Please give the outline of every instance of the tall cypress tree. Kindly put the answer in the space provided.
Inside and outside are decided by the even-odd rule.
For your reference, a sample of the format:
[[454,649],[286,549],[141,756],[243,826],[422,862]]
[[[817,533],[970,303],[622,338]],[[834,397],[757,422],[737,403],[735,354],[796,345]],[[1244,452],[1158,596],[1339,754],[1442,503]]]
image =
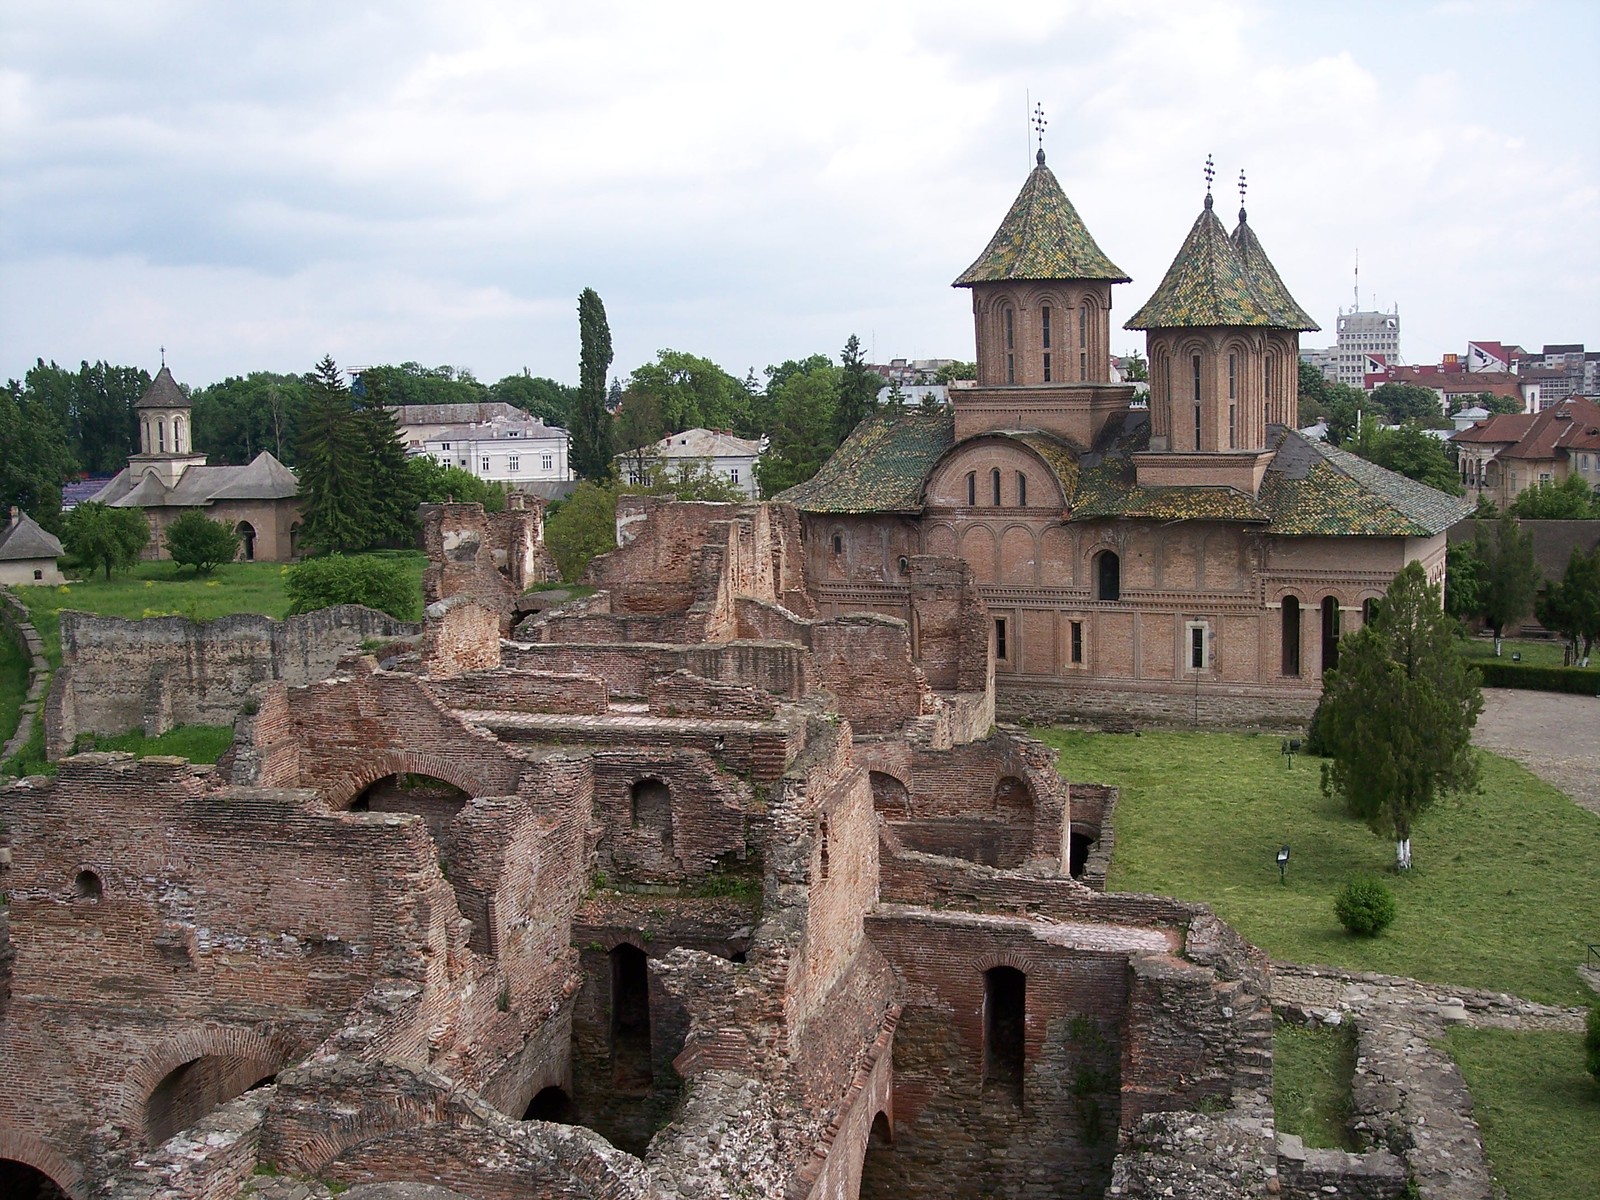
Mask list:
[[372,444],[353,408],[351,395],[334,360],[327,355],[306,378],[307,400],[299,430],[299,490],[303,513],[301,541],[308,548],[322,553],[364,549],[382,538],[374,526],[374,478],[366,460]]
[[874,410],[880,378],[866,366],[857,335],[851,334],[840,357],[843,367],[839,377],[839,392],[835,412],[835,444],[842,443],[865,416]]
[[606,381],[613,354],[611,336],[602,300],[592,288],[584,288],[578,299],[578,309],[581,347],[579,393],[573,414],[571,462],[580,478],[604,482],[614,473],[612,422],[606,407]]

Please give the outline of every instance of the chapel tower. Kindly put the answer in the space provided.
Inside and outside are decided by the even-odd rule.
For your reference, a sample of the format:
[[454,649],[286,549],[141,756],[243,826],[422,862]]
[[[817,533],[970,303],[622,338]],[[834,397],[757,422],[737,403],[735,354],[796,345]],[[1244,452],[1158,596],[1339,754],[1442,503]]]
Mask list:
[[1208,188],[1202,211],[1153,296],[1127,323],[1126,328],[1146,331],[1151,382],[1149,451],[1135,456],[1140,486],[1224,486],[1255,496],[1271,456],[1268,425],[1293,425],[1297,418],[1298,334],[1318,327],[1290,295],[1248,223],[1241,205],[1239,226],[1231,237],[1216,215],[1209,185],[1212,169],[1207,163]]
[[205,466],[206,456],[195,453],[192,441],[191,403],[176,382],[167,366],[163,364],[157,376],[134,406],[139,420],[140,451],[129,458],[129,472],[134,482],[153,474],[165,488],[172,488],[190,466]]
[[1130,279],[1101,251],[1038,150],[1035,166],[984,252],[952,285],[972,289],[978,385],[952,394],[958,439],[993,429],[1038,429],[1056,433],[1085,448],[1092,445],[1106,421],[1126,408],[1133,388],[1110,383],[1109,324],[1113,285]]

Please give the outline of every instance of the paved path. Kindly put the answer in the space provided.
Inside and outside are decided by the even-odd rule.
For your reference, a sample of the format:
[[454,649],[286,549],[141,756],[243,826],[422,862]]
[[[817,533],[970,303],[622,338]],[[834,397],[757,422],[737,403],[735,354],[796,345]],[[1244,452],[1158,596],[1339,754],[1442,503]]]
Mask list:
[[1592,812],[1600,814],[1600,698],[1514,689],[1483,688],[1485,707],[1472,737],[1475,744],[1518,761]]

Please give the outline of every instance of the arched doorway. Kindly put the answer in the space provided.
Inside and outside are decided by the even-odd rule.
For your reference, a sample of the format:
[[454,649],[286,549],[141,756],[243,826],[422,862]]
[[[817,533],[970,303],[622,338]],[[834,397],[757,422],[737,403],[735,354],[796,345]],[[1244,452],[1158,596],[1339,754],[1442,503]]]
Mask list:
[[1299,677],[1301,670],[1301,614],[1299,599],[1291,594],[1283,598],[1281,606],[1281,673],[1287,677]]
[[609,955],[611,970],[611,1052],[613,1084],[620,1093],[632,1095],[647,1095],[651,1090],[653,1079],[648,961],[643,949],[624,942],[613,948]]
[[193,1126],[213,1111],[251,1089],[274,1081],[276,1072],[265,1067],[259,1060],[230,1055],[214,1055],[196,1058],[175,1068],[160,1081],[145,1102],[143,1122],[146,1142],[151,1146],[160,1145],[177,1133]]
[[1341,614],[1337,599],[1332,596],[1326,596],[1321,603],[1321,650],[1322,670],[1324,674],[1336,670],[1338,659],[1338,644],[1340,636]]
[[900,1196],[904,1190],[893,1169],[894,1148],[892,1127],[886,1114],[881,1111],[875,1115],[869,1134],[862,1167],[859,1195],[862,1200],[876,1200]]
[[870,771],[869,778],[875,810],[890,821],[910,820],[910,804],[908,788],[900,779],[884,772]]
[[984,975],[984,1034],[983,1087],[986,1095],[993,1093],[1021,1103],[1023,1092],[1025,1044],[1026,976],[1014,967],[1000,966],[988,969]]
[[450,783],[432,776],[410,773],[398,773],[378,778],[355,796],[348,807],[351,812],[382,812],[412,814],[422,817],[435,844],[442,872],[454,891],[458,909],[473,927],[468,944],[475,952],[493,957],[498,951],[495,931],[490,920],[489,895],[467,883],[467,872],[453,872],[451,868],[456,849],[450,825],[471,800],[469,793]]
[[253,526],[247,521],[241,521],[236,527],[236,532],[240,539],[240,554],[243,561],[255,561],[255,544],[256,532]]
[[0,1159],[0,1195],[10,1200],[69,1200],[68,1192],[45,1172],[29,1165],[12,1159]]
[[1120,558],[1114,551],[1104,550],[1096,557],[1094,573],[1095,585],[1095,599],[1101,601],[1120,601]]
[[575,1106],[565,1090],[557,1086],[547,1086],[538,1092],[531,1101],[522,1118],[525,1122],[535,1120],[563,1124],[576,1124]]

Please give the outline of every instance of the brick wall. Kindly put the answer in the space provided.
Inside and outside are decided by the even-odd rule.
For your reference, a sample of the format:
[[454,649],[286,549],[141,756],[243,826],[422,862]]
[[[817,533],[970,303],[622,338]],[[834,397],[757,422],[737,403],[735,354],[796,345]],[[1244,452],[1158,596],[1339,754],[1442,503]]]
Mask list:
[[433,604],[427,608],[421,650],[421,660],[425,670],[434,678],[444,678],[470,671],[492,670],[500,665],[501,614],[494,608],[486,606],[469,595],[459,594]]
[[466,673],[448,679],[428,678],[425,687],[447,707],[458,710],[485,710],[577,714],[599,714],[607,711],[608,691],[603,680],[593,675],[502,668],[497,670]]

